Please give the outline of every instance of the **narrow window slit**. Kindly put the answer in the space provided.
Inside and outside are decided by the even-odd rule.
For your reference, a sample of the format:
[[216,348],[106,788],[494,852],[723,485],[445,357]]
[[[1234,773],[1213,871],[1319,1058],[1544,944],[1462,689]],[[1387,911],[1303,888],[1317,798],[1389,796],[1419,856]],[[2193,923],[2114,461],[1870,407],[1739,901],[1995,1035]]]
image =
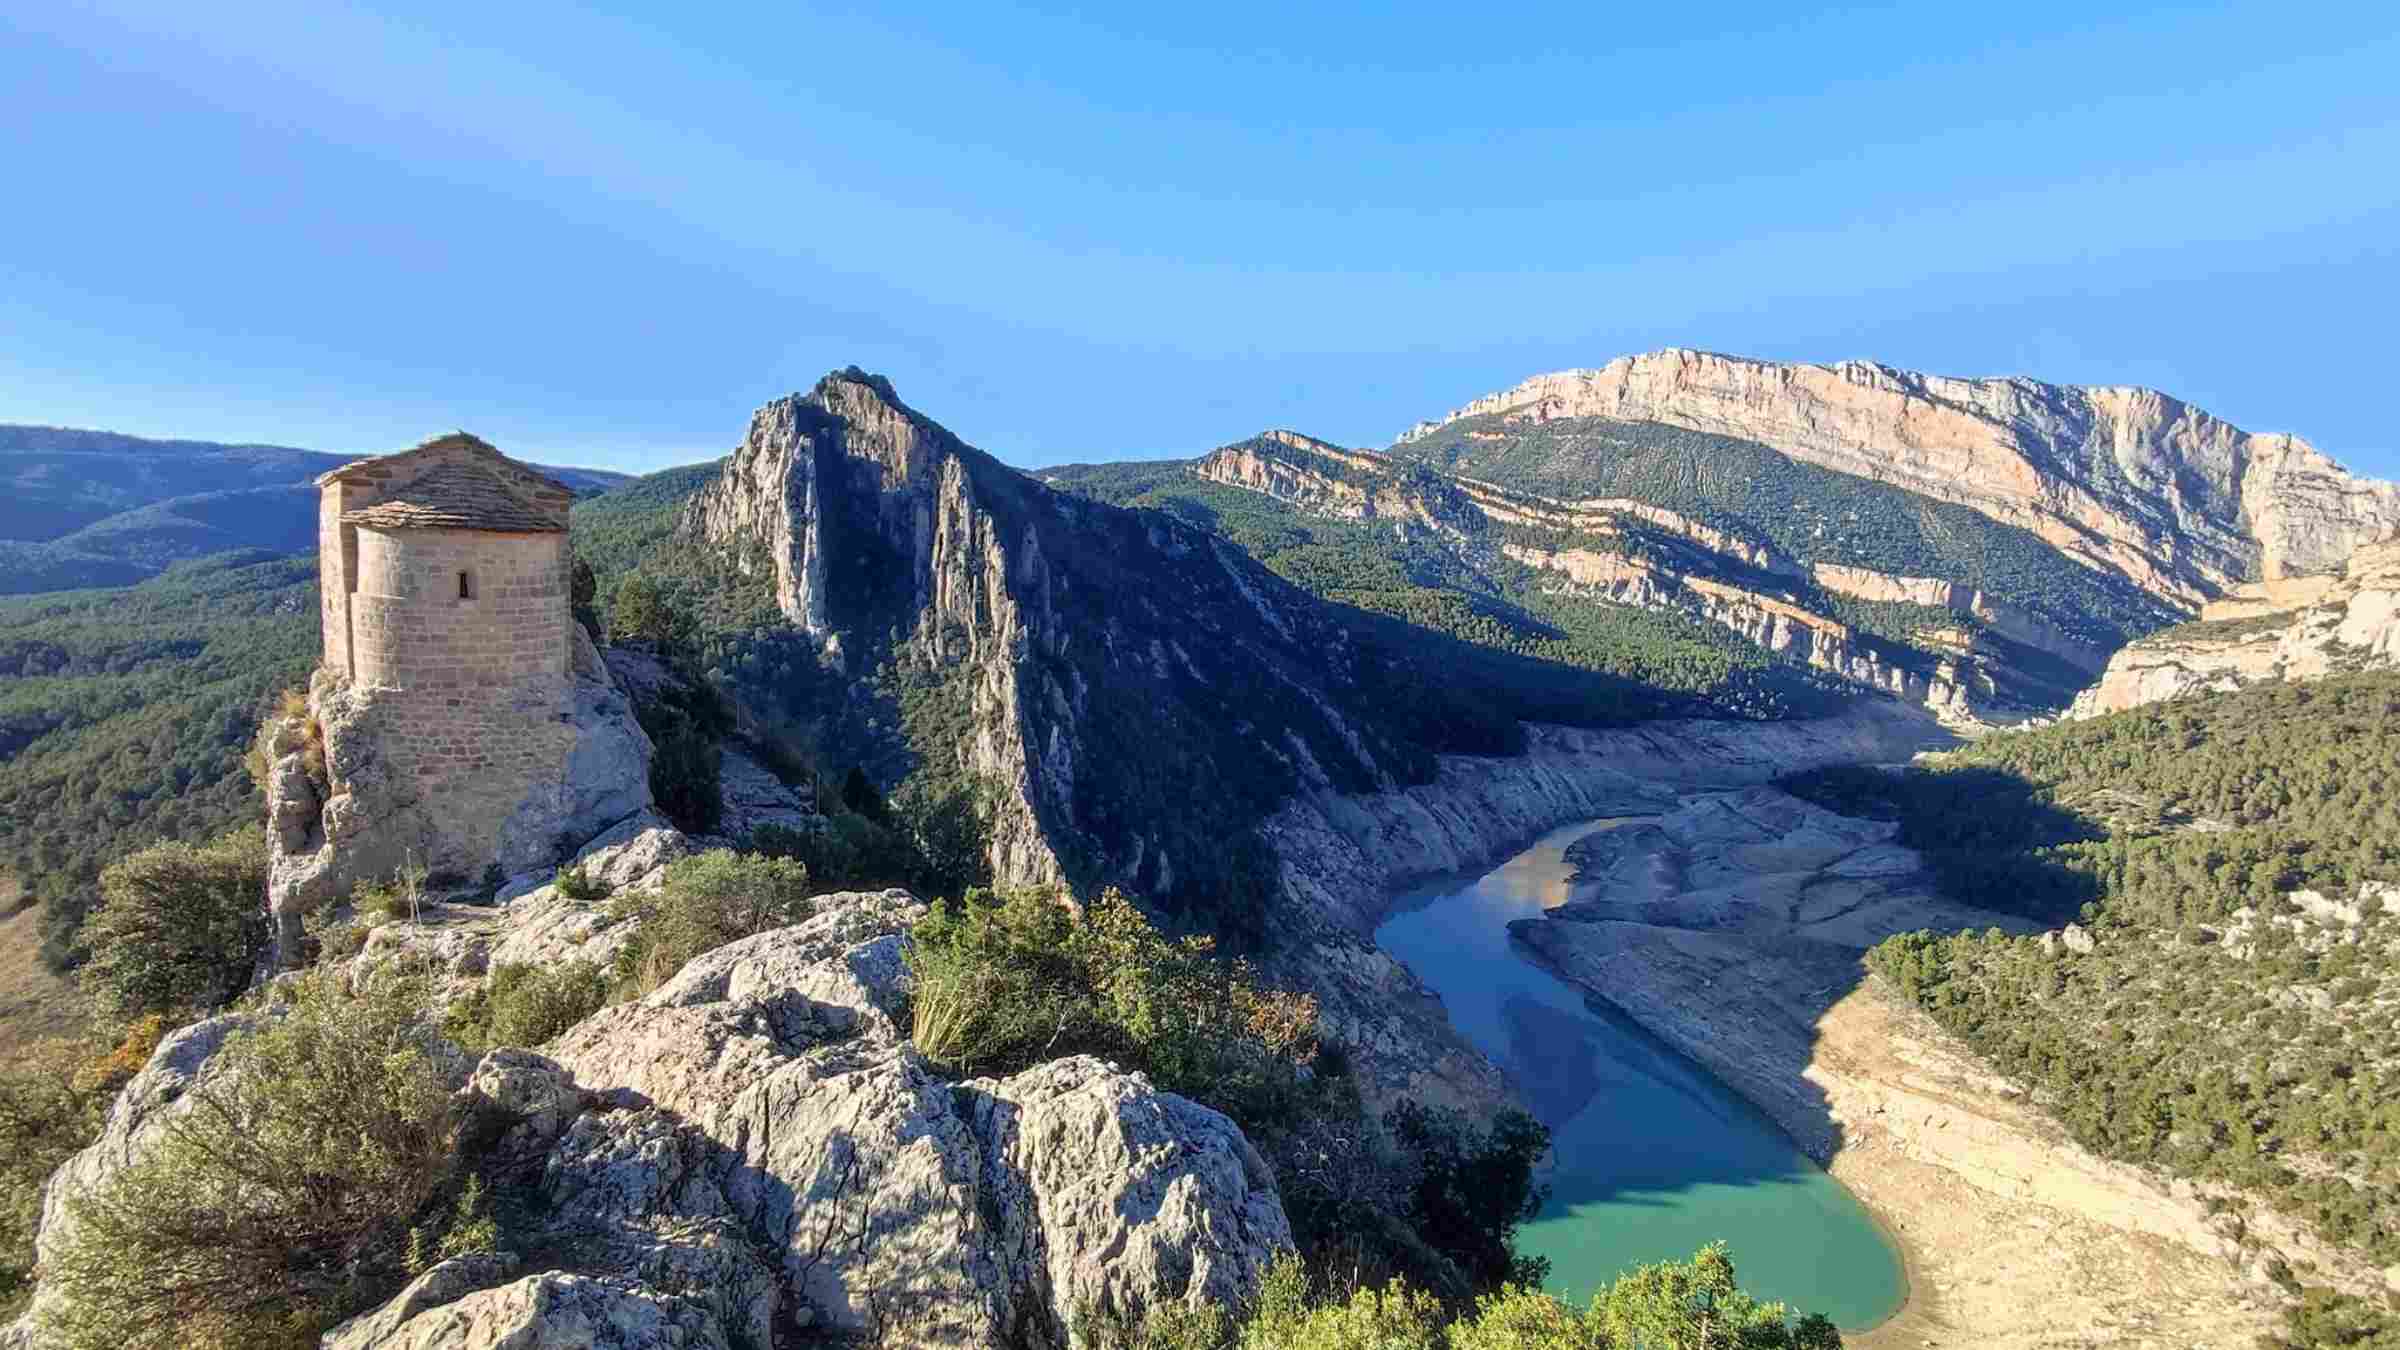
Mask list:
[[472,600],[474,596],[474,583],[472,571],[460,571],[458,575],[458,599],[462,601]]

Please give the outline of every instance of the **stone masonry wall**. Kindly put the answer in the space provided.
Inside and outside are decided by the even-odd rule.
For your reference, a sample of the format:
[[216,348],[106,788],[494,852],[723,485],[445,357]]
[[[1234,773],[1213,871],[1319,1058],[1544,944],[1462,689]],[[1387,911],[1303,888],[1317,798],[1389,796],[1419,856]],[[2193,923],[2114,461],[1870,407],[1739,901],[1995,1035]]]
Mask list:
[[[569,657],[569,554],[566,534],[504,534],[470,530],[357,528],[357,575],[351,615],[352,677],[358,684],[459,697],[462,692],[496,684],[565,676]],[[469,578],[470,598],[459,596],[461,574]]]

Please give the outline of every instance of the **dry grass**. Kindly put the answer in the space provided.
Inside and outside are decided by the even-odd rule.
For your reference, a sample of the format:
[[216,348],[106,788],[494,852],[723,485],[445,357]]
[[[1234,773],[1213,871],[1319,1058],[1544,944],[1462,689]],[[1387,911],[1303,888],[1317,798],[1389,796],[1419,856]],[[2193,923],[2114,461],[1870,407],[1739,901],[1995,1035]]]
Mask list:
[[[37,904],[0,920],[0,1056],[51,1038],[80,1036],[87,1028],[87,1016],[71,984],[48,969],[40,960],[42,910]],[[0,872],[0,913],[14,906],[17,898],[15,879]]]

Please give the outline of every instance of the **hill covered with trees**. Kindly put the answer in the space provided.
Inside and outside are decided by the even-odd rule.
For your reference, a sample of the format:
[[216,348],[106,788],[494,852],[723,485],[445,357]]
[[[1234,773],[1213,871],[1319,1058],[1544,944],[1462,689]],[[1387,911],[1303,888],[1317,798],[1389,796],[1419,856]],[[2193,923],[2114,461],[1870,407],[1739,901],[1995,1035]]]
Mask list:
[[[1886,940],[1869,962],[1902,993],[2028,1090],[2082,1143],[2097,1152],[2253,1195],[2380,1268],[2400,1262],[2400,884],[2400,676],[2382,672],[2179,699],[2091,720],[1992,737],[1895,777],[1864,768],[1807,775],[1787,786],[1836,810],[1899,819],[1901,841],[1929,852],[1949,889],[1988,901],[2014,895],[2081,923],[2064,938],[1913,934]],[[2304,1317],[2386,1329],[2299,1344],[2382,1345],[2400,1342],[2400,1320],[2324,1291],[2302,1306]],[[2321,1283],[2325,1272],[2289,1271],[2295,1286]]]

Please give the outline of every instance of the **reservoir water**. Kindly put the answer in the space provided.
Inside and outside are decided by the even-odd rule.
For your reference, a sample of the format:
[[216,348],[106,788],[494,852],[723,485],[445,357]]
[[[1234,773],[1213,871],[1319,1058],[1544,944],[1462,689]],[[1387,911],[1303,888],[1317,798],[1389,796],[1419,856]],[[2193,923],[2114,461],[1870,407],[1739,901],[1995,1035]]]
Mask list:
[[1710,1240],[1726,1240],[1742,1285],[1757,1296],[1824,1314],[1846,1329],[1869,1327],[1896,1312],[1906,1292],[1900,1259],[1862,1206],[1759,1111],[1700,1067],[1622,1015],[1589,1005],[1578,992],[1537,967],[1511,943],[1506,926],[1568,899],[1566,848],[1587,833],[1618,823],[1602,821],[1561,828],[1488,873],[1421,888],[1405,896],[1375,938],[1440,995],[1456,1028],[1512,1076],[1552,1132],[1556,1163],[1549,1200],[1535,1221],[1519,1229],[1518,1252],[1550,1258],[1549,1291],[1579,1304],[1622,1271],[1643,1262],[1687,1259]]

